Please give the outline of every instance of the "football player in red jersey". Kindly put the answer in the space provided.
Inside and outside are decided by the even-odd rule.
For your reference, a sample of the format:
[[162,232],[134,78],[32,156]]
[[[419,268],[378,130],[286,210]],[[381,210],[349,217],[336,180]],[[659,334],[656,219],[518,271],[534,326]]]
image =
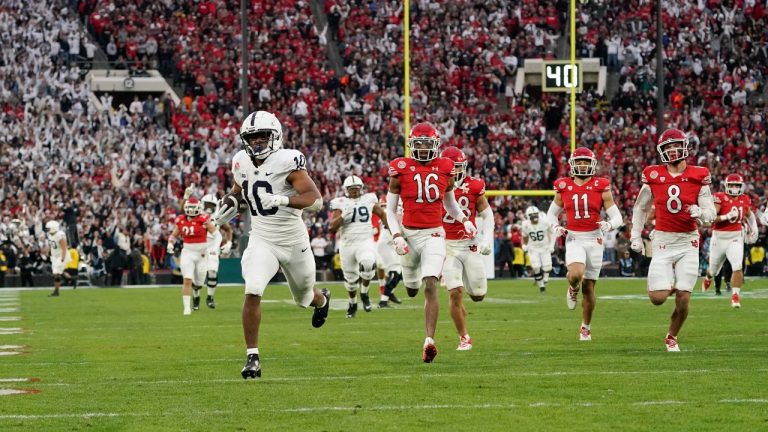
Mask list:
[[659,136],[656,147],[663,165],[650,165],[643,170],[641,179],[643,186],[639,192],[633,209],[631,239],[631,249],[643,253],[643,241],[641,235],[644,228],[648,212],[654,207],[656,225],[651,244],[653,249],[648,275],[647,287],[650,300],[655,305],[662,305],[671,294],[675,292],[675,305],[665,342],[666,350],[670,352],[680,351],[677,341],[677,336],[688,315],[690,297],[697,280],[699,265],[699,240],[698,223],[711,223],[716,214],[710,189],[711,177],[707,168],[687,164],[688,148],[688,139],[685,133],[672,127]]
[[[426,364],[432,362],[437,354],[434,338],[439,308],[437,291],[438,279],[441,274],[446,253],[445,234],[442,224],[443,207],[451,217],[461,222],[468,238],[475,237],[477,230],[469,218],[465,216],[457,202],[454,193],[454,164],[452,160],[438,156],[440,137],[435,127],[428,123],[418,123],[410,130],[408,141],[412,156],[394,159],[389,166],[390,183],[387,198],[387,216],[396,251],[401,257],[404,283],[410,297],[416,296],[423,280],[425,284],[425,318],[426,336],[421,357]],[[402,228],[398,222],[397,209],[401,197],[403,205]]]
[[184,308],[184,315],[191,315],[191,297],[193,284],[198,291],[204,282],[207,271],[206,260],[208,233],[213,233],[216,228],[208,214],[202,212],[202,205],[196,197],[190,197],[184,204],[184,215],[179,215],[175,220],[175,228],[168,240],[168,253],[173,256],[177,236],[182,236],[184,246],[181,252],[181,269],[183,280],[182,296]]
[[465,175],[467,162],[464,153],[456,147],[448,147],[441,152],[441,157],[451,159],[454,163],[455,197],[464,214],[474,223],[477,215],[481,219],[479,238],[468,238],[463,225],[445,212],[443,218],[443,227],[446,233],[446,259],[444,265],[443,277],[449,292],[449,308],[452,319],[459,335],[458,351],[472,350],[472,341],[467,331],[466,312],[463,302],[463,291],[465,287],[471,299],[476,302],[482,301],[487,291],[487,281],[484,263],[479,254],[490,255],[494,224],[493,214],[485,195],[485,182],[481,179]]
[[702,283],[702,291],[706,292],[711,284],[713,276],[718,274],[727,258],[731,265],[732,271],[731,281],[732,293],[731,302],[733,308],[740,308],[740,289],[743,283],[743,259],[745,238],[742,228],[743,222],[747,222],[746,244],[756,243],[758,234],[756,219],[751,209],[751,201],[748,195],[744,195],[744,178],[738,174],[729,174],[724,181],[725,192],[714,193],[714,200],[716,215],[713,224],[713,231],[710,246],[709,264],[706,275]]
[[[394,291],[399,283],[402,279],[402,272],[400,260],[395,251],[391,233],[389,230],[385,229],[379,218],[374,214],[372,218],[374,229],[374,241],[376,242],[377,270],[380,286],[380,300],[378,304],[378,308],[390,308],[389,302],[391,301],[396,304],[402,304],[401,300],[395,295]],[[386,210],[386,195],[379,198],[379,206]]]
[[[576,309],[578,291],[582,289],[582,322],[579,335],[581,341],[591,341],[591,321],[596,302],[595,287],[602,265],[604,246],[603,234],[620,227],[623,223],[622,216],[612,197],[610,181],[603,177],[595,177],[597,161],[593,152],[585,147],[578,147],[569,158],[570,176],[556,180],[554,186],[556,192],[547,214],[548,219],[556,236],[567,235],[565,243],[566,252],[565,257],[569,287],[566,298],[568,309]],[[559,215],[565,209],[567,224],[566,228],[559,225]],[[604,208],[609,221],[602,220],[601,212]]]

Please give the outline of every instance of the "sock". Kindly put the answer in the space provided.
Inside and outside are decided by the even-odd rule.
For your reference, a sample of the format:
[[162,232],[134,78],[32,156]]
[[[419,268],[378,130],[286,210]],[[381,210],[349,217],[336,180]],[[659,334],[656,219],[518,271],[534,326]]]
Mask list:
[[192,294],[193,292],[192,296],[195,298],[198,298],[200,295],[200,290],[193,287]]
[[586,328],[587,330],[591,330],[591,323],[590,325],[584,324],[582,321],[582,327]]
[[389,300],[389,296],[382,294],[380,298],[380,301],[387,302]]
[[184,310],[190,310],[191,308],[191,296],[185,295],[183,295],[182,298],[183,300]]
[[356,298],[349,298],[349,302],[351,306],[352,305],[356,304]]
[[368,294],[370,285],[370,282],[369,285],[361,285],[361,293],[364,294]]
[[538,287],[543,288],[545,284],[543,280],[541,280],[537,281],[537,283]]
[[259,353],[259,349],[257,348],[247,348],[247,355],[256,354],[258,357]]
[[216,289],[215,287],[208,287],[207,290],[207,295],[211,297],[214,297]]
[[429,344],[433,344],[434,346],[434,342],[433,338],[429,337],[426,337],[425,340],[424,344],[425,346]]
[[460,339],[466,339],[466,340],[470,339],[470,337],[468,333],[462,336],[460,336]]
[[548,271],[544,273],[544,277],[543,282],[545,285],[548,283],[549,277],[549,273]]
[[320,309],[324,307],[325,307],[326,303],[327,305],[328,300],[324,295],[323,297],[323,302],[321,306],[317,307],[316,308]]
[[740,287],[732,287],[732,294],[734,294],[738,295],[740,292]]

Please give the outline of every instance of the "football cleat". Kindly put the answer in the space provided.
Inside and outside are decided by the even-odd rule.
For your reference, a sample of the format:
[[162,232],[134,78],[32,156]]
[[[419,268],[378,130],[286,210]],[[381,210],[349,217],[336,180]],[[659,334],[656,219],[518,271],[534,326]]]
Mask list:
[[392,292],[389,296],[389,298],[393,303],[397,304],[401,304],[403,302],[393,293]]
[[540,289],[539,290],[540,294],[544,294],[546,290],[547,289],[543,286],[538,288]]
[[200,301],[200,297],[199,296],[197,297],[193,297],[193,299],[192,310],[196,311],[199,310]]
[[665,339],[665,344],[667,352],[680,352],[680,350],[676,337],[675,337],[668,334],[667,335]]
[[60,295],[58,291],[55,291],[51,293],[47,296],[50,297],[59,297]]
[[318,308],[316,307],[312,317],[312,327],[319,328],[323,326],[327,318],[330,305],[330,298],[331,296],[329,290],[324,288],[320,291],[326,300],[326,304],[322,307]]
[[383,300],[378,303],[378,308],[391,308],[393,307],[389,305],[388,301],[383,301]]
[[206,303],[207,307],[211,309],[215,309],[216,307],[216,305],[212,296],[208,295],[206,299]]
[[186,309],[183,311],[183,315],[191,315],[192,313],[191,309]]
[[718,296],[722,295],[722,293],[720,289],[718,288],[716,288],[715,295]]
[[254,378],[260,378],[262,374],[261,372],[261,368],[259,359],[258,354],[249,354],[247,357],[246,363],[244,367],[241,372],[243,379]]
[[[368,293],[361,293],[360,296],[363,304],[364,310],[369,313],[372,309],[372,308],[370,300],[369,295]],[[356,310],[356,306],[355,304],[355,308]]]
[[708,292],[712,282],[712,279],[704,278],[702,282],[702,292],[704,293]]
[[579,291],[569,286],[567,293],[566,300],[567,306],[570,310],[574,310],[576,308],[577,302],[577,296]]
[[734,293],[731,297],[731,304],[733,308],[740,308],[740,301],[739,294]]
[[431,363],[434,359],[438,353],[436,346],[433,344],[425,344],[423,350],[423,357],[422,355],[423,362],[427,363]]
[[357,310],[357,303],[353,304],[350,304],[347,310],[346,317],[349,318],[354,318],[356,314]]
[[460,338],[460,342],[457,348],[457,351],[467,351],[472,349],[473,345],[472,346],[472,341],[468,334],[467,336],[461,336]]
[[580,332],[579,339],[581,341],[591,341],[591,331],[582,325],[580,328]]

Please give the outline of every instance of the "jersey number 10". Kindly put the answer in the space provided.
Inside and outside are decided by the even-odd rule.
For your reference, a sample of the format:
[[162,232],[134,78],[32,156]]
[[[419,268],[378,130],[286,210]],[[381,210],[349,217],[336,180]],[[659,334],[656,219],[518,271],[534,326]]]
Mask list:
[[[278,207],[273,207],[266,209],[263,208],[259,195],[259,191],[260,189],[269,194],[272,194],[273,189],[270,183],[260,180],[253,183],[251,191],[249,188],[249,183],[247,180],[242,183],[243,194],[248,205],[252,216],[267,216],[276,214],[278,210]],[[253,197],[253,203],[251,200]]]

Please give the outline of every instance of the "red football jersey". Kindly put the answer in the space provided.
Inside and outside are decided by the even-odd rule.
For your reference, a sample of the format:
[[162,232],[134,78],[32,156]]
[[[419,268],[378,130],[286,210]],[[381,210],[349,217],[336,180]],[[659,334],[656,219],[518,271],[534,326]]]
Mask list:
[[189,218],[185,215],[179,215],[175,220],[175,224],[179,229],[181,233],[184,244],[207,243],[207,230],[205,225],[209,220],[209,215],[206,213],[202,213],[192,218]]
[[374,242],[378,242],[379,234],[380,236],[381,225],[381,221],[379,217],[375,214],[373,214],[371,218],[372,226],[373,226],[374,238]]
[[582,185],[578,185],[573,178],[565,177],[555,181],[554,188],[560,195],[563,202],[566,215],[567,227],[568,231],[587,232],[599,229],[598,222],[602,220],[601,215],[601,211],[603,207],[603,201],[602,194],[606,191],[610,191],[610,182],[607,178],[601,177],[594,177]]
[[[465,177],[461,185],[456,187],[454,191],[456,199],[463,212],[474,224],[476,217],[476,207],[478,199],[485,194],[485,184],[482,179],[471,177]],[[454,220],[443,208],[443,226],[448,240],[461,240],[467,238],[462,222]]]
[[723,192],[714,193],[714,203],[721,206],[717,215],[725,215],[729,213],[734,206],[738,209],[739,215],[736,219],[731,219],[724,221],[713,223],[713,230],[718,231],[742,231],[742,223],[751,206],[751,201],[748,195],[741,195],[733,197]]
[[669,172],[666,165],[653,165],[645,168],[642,174],[641,181],[649,185],[653,196],[653,203],[655,207],[656,231],[679,233],[697,231],[696,220],[689,215],[688,207],[692,205],[698,205],[698,197],[702,186],[709,185],[711,181],[709,170],[703,167],[688,165],[684,172],[674,177]]
[[400,180],[401,190],[400,194],[403,204],[403,225],[412,228],[433,228],[442,226],[443,202],[444,194],[454,174],[454,163],[451,159],[438,157],[424,165],[414,159],[401,157],[391,161],[389,168],[389,175]]

